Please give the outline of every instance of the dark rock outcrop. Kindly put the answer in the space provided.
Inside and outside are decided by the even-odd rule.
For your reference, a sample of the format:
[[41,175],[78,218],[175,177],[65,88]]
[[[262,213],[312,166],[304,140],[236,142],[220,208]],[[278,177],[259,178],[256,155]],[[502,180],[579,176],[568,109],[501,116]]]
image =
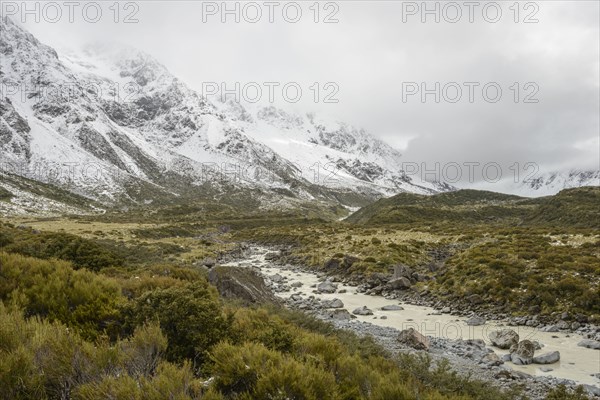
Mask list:
[[409,329],[401,331],[397,339],[399,342],[418,350],[429,350],[429,339],[417,331],[413,328],[409,328]]
[[278,300],[266,285],[264,279],[256,272],[250,268],[217,266],[211,269],[208,276],[210,283],[216,287],[222,297],[226,298],[242,300],[247,303],[278,303]]

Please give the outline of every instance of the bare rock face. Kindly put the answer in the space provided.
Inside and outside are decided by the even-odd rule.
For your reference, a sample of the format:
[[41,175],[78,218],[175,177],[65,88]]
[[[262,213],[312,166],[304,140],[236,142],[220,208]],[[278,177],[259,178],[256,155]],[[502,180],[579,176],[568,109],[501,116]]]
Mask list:
[[501,330],[494,331],[489,334],[489,339],[492,345],[497,347],[501,349],[509,349],[513,346],[519,344],[519,336],[514,330],[508,329],[503,329]]
[[429,351],[429,339],[417,331],[413,328],[409,328],[409,329],[401,331],[397,339],[399,342],[418,350],[422,350]]
[[216,266],[211,269],[208,276],[210,283],[216,287],[222,297],[234,299],[240,299],[247,303],[277,303],[278,300],[266,285],[264,279],[256,272],[250,268],[238,267],[234,267]]
[[535,351],[535,347],[534,343],[528,340],[523,340],[516,345],[512,346],[510,350],[512,362],[517,365],[527,365],[533,363],[533,358]]

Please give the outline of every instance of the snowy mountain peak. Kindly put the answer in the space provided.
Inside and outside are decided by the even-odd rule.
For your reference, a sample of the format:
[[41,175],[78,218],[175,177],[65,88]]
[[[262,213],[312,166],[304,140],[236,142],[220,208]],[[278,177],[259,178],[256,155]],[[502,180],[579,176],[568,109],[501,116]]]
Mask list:
[[265,199],[281,204],[276,198],[283,196],[302,201],[347,202],[352,205],[399,192],[433,193],[450,189],[444,185],[425,183],[417,186],[400,169],[400,153],[362,129],[318,115],[292,112],[273,106],[248,105],[229,100],[223,102],[207,100],[170,73],[166,67],[145,53],[123,46],[94,45],[76,53],[58,54],[10,20],[2,25],[0,41],[2,81],[36,86],[26,94],[7,90],[0,100],[0,147],[3,159],[22,166],[19,173],[34,179],[50,181],[31,172],[34,166],[50,163],[76,165],[82,172],[90,165],[98,166],[103,171],[97,179],[82,176],[49,182],[63,185],[76,192],[101,201],[135,200],[140,194],[131,192],[132,184],[175,194],[208,184],[216,191],[257,189]]
[[533,195],[538,196],[553,195],[564,189],[586,186],[600,186],[600,170],[578,170],[574,169],[566,172],[547,172],[536,176],[530,179],[525,180],[519,184],[517,191],[526,195]]

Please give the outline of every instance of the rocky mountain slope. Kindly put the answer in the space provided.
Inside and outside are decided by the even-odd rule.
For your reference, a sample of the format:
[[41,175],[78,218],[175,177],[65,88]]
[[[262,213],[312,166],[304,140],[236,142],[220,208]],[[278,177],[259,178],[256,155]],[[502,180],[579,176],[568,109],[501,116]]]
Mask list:
[[563,172],[548,172],[537,175],[529,179],[522,181],[516,188],[516,192],[526,196],[543,196],[555,194],[564,189],[574,188],[586,186],[600,186],[600,170],[571,170]]
[[90,47],[77,54],[61,55],[6,17],[0,27],[0,78],[3,89],[0,98],[0,149],[3,165],[0,184],[10,191],[6,176],[19,176],[58,186],[77,194],[105,204],[140,203],[165,199],[169,201],[188,195],[214,200],[232,193],[246,193],[266,207],[285,207],[296,202],[317,202],[349,206],[363,205],[377,198],[401,192],[430,194],[453,188],[439,183],[414,183],[401,171],[398,151],[360,129],[311,114],[296,115],[274,107],[248,108],[237,102],[212,102],[192,90],[151,57],[134,49],[103,46]]

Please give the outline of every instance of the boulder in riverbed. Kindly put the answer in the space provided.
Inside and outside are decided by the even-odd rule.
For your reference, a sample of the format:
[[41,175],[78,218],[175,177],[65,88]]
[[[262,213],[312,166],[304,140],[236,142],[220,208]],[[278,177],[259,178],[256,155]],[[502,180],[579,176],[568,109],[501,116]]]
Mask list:
[[600,341],[593,340],[589,339],[585,339],[581,341],[578,344],[579,347],[584,347],[586,348],[600,350]]
[[418,350],[422,350],[429,351],[429,339],[417,331],[413,327],[405,330],[401,331],[397,339],[399,342]]
[[504,329],[500,330],[494,331],[489,334],[489,339],[492,345],[497,347],[501,349],[510,349],[513,345],[517,345],[519,341],[519,336],[514,330],[508,329]]
[[532,363],[535,350],[535,346],[532,341],[527,340],[523,340],[516,345],[512,346],[510,350],[512,362],[517,365],[527,365]]
[[344,306],[343,302],[339,299],[335,298],[336,299],[328,300],[324,300],[322,303],[323,308],[343,308]]
[[470,326],[477,326],[484,325],[486,322],[487,321],[483,318],[479,316],[472,316],[472,317],[467,320],[466,319],[466,324]]
[[538,364],[550,364],[558,362],[560,359],[560,354],[557,350],[552,352],[547,353],[537,356],[533,357],[533,363]]
[[373,315],[373,314],[372,310],[371,310],[365,306],[359,308],[357,308],[352,312],[353,314],[358,315],[364,316],[369,315]]
[[540,331],[545,332],[559,332],[559,328],[555,325],[549,325],[540,329]]
[[331,282],[327,281],[323,282],[322,282],[317,285],[317,290],[322,293],[334,293],[337,289],[337,285]]
[[386,305],[381,308],[381,310],[386,311],[395,311],[404,310],[404,308],[398,305]]

